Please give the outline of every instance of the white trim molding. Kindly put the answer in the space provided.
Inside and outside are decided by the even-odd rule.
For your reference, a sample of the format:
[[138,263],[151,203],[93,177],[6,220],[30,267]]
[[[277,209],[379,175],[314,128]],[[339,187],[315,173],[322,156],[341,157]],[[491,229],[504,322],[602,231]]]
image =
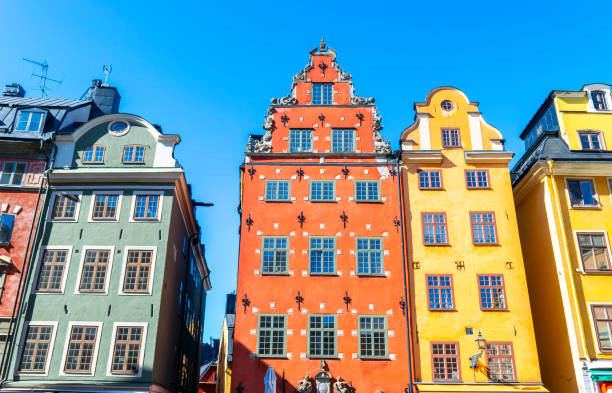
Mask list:
[[[51,193],[51,197],[49,202],[47,215],[46,222],[60,223],[64,222],[71,223],[78,222],[79,220],[80,209],[82,202],[82,196],[83,192],[79,190],[77,191],[55,191]],[[78,199],[77,203],[75,207],[75,218],[70,220],[66,219],[67,220],[56,220],[52,219],[53,207],[54,207],[55,199],[58,195],[77,195]]]
[[[95,376],[96,368],[99,346],[102,333],[103,322],[77,321],[70,321],[67,328],[67,331],[59,373],[60,376],[68,376],[72,377],[79,376]],[[98,328],[95,343],[91,364],[91,372],[87,373],[83,373],[65,372],[65,366],[72,328],[74,325],[79,326],[94,326]]]
[[[45,245],[40,248],[39,254],[37,260],[37,266],[36,270],[35,279],[32,284],[33,286],[32,291],[37,295],[60,295],[64,294],[67,278],[72,256],[73,250],[73,246],[71,245],[62,246],[54,245]],[[62,276],[61,289],[59,292],[51,292],[39,291],[37,290],[40,273],[40,270],[42,266],[42,260],[44,256],[46,250],[67,250],[66,262],[64,268]]]
[[[130,212],[129,217],[129,222],[136,222],[140,223],[153,222],[160,222],[162,219],[162,212],[164,200],[164,191],[134,191],[132,196]],[[135,219],[134,216],[136,204],[136,200],[138,195],[155,195],[159,196],[159,199],[157,211],[157,217],[154,219]]]
[[[14,370],[15,375],[34,376],[48,376],[56,336],[58,325],[58,321],[25,321],[19,344],[17,360],[15,363]],[[33,372],[20,372],[19,369],[20,366],[26,337],[29,326],[52,326],[52,333],[46,359],[44,372],[37,373]]]
[[[123,191],[115,190],[96,190],[92,191],[90,199],[90,206],[88,216],[88,222],[93,223],[100,223],[119,222],[121,214],[121,208],[123,193]],[[118,195],[117,205],[116,210],[116,219],[104,219],[94,220],[92,216],[95,203],[95,199],[96,195]]]
[[[75,286],[74,294],[85,295],[108,295],[108,291],[112,269],[113,261],[114,260],[115,246],[94,246],[86,245],[81,247],[81,255],[80,260]],[[90,250],[109,250],[109,259],[106,274],[104,288],[104,292],[80,292],[80,286],[81,278],[84,261],[86,254]]]
[[[144,362],[145,346],[147,338],[148,322],[114,322],[110,346],[108,353],[108,361],[106,373],[106,377],[133,378],[137,378],[142,376],[143,362]],[[117,328],[121,326],[132,327],[143,327],[142,337],[139,358],[138,370],[137,374],[133,375],[113,374],[111,371]]]
[[[152,295],[153,286],[154,280],[153,281],[154,275],[156,262],[157,252],[157,246],[125,246],[123,250],[123,260],[119,285],[118,294],[128,296],[148,296]],[[147,292],[139,293],[124,292],[123,290],[125,274],[128,252],[132,250],[152,251],[152,256],[151,267],[149,277],[148,290]]]
[[[584,86],[582,90],[586,93],[588,101],[586,112],[603,113],[612,113],[612,107],[611,86],[604,84],[590,84]],[[592,100],[591,93],[594,91],[601,91],[604,93],[606,102],[607,110],[599,110],[595,109],[594,104]]]

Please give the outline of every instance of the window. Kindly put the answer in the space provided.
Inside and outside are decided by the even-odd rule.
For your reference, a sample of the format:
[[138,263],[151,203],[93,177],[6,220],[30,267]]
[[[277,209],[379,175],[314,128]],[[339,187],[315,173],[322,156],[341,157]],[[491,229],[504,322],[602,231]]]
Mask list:
[[160,195],[149,195],[139,194],[134,196],[136,197],[133,215],[134,220],[155,220],[159,219],[158,215],[160,200]]
[[423,229],[423,241],[425,245],[447,245],[448,243],[446,215],[445,213],[431,212],[426,213],[421,213]]
[[258,356],[285,356],[286,340],[286,315],[264,315],[259,315],[258,334],[258,339],[257,352]]
[[146,293],[150,292],[150,277],[152,272],[153,254],[153,250],[128,250],[124,276],[123,291],[127,293]]
[[582,150],[603,150],[602,137],[600,132],[596,131],[580,131],[578,133],[581,144]]
[[595,109],[601,111],[608,110],[608,106],[606,100],[606,93],[603,91],[591,91],[591,96],[593,103],[593,105]]
[[312,105],[332,105],[332,83],[313,83],[312,96]]
[[458,342],[431,342],[432,359],[433,379],[436,381],[460,381],[459,359]]
[[451,275],[427,275],[426,278],[427,282],[428,302],[430,310],[454,310],[453,284]]
[[120,195],[118,194],[93,194],[93,201],[94,199],[92,214],[92,220],[100,221],[107,220],[117,220],[118,206]]
[[480,212],[476,213],[470,213],[472,234],[473,243],[477,245],[486,244],[497,244],[497,237],[495,220],[495,216],[493,212]]
[[335,274],[335,264],[336,246],[334,237],[310,237],[310,274]]
[[442,147],[448,148],[451,147],[461,147],[460,133],[459,129],[442,129]]
[[83,154],[82,163],[103,163],[105,154],[105,147],[101,145],[92,145],[86,147]]
[[75,194],[56,194],[53,203],[51,215],[51,220],[64,221],[71,221],[76,220],[77,208],[79,201],[79,195]]
[[492,343],[486,342],[486,355],[489,381],[515,381],[514,369],[513,350],[512,343]]
[[145,146],[139,145],[130,145],[124,147],[123,158],[123,163],[144,163],[145,151]]
[[448,100],[443,100],[441,104],[441,108],[446,111],[449,111],[453,109],[453,104],[452,102]]
[[363,202],[380,201],[379,185],[379,181],[355,181],[355,200],[359,202]]
[[482,310],[503,310],[507,309],[504,284],[502,275],[478,275],[478,281],[480,297],[480,305]]
[[581,257],[581,258],[585,272],[610,271],[612,268],[606,240],[603,233],[577,233]]
[[265,190],[266,197],[266,201],[290,201],[290,181],[271,180],[266,182],[266,192]]
[[332,180],[324,180],[314,181],[314,180],[310,182],[310,200],[322,202],[327,201],[336,201],[335,194],[335,182]]
[[583,179],[568,179],[567,183],[569,191],[570,200],[572,207],[595,207],[600,206],[596,197],[593,180],[587,179],[581,180]]
[[288,247],[288,237],[263,237],[262,264],[262,274],[288,273],[288,256],[289,252]]
[[291,129],[290,132],[290,152],[308,152],[312,151],[312,130],[308,129]]
[[117,326],[113,350],[111,369],[111,374],[120,375],[137,375],[139,370],[139,361],[144,331],[144,327],[140,326]]
[[6,214],[2,214],[0,220],[0,245],[9,245],[12,235],[13,228],[15,219],[15,215]]
[[28,163],[22,162],[13,162],[5,161],[2,168],[2,173],[0,176],[0,185],[14,185],[21,186],[22,182],[26,169]]
[[19,131],[36,132],[42,131],[44,125],[44,121],[46,117],[44,112],[36,111],[19,111],[17,117],[16,125],[15,130]]
[[332,129],[332,152],[355,152],[355,130],[351,129]]
[[41,292],[53,292],[58,293],[63,291],[63,281],[65,268],[68,261],[69,250],[63,249],[48,249],[43,252],[41,265],[36,289]]
[[489,188],[488,170],[466,170],[466,183],[468,189],[484,189]]
[[441,171],[437,170],[424,170],[419,172],[419,189],[442,189],[442,178]]
[[129,130],[129,124],[128,122],[119,120],[120,121],[114,121],[110,123],[108,127],[108,131],[113,135],[118,136],[125,135]]
[[383,259],[382,238],[357,238],[357,273],[360,275],[383,275]]
[[19,372],[38,373],[44,373],[46,369],[48,357],[52,343],[52,339],[54,327],[50,325],[35,326],[31,324],[27,326],[19,367]]
[[86,250],[83,259],[81,275],[79,287],[79,292],[98,293],[104,293],[106,289],[106,278],[109,267],[111,252],[110,250]]
[[65,360],[64,369],[64,373],[93,373],[92,366],[95,360],[94,355],[97,340],[98,326],[82,326],[76,325],[71,328],[66,356]]
[[599,349],[603,351],[608,351],[612,350],[612,304],[608,304],[606,305],[592,305],[593,318],[599,346]]
[[361,358],[383,358],[387,356],[387,338],[386,317],[382,316],[359,316],[359,354]]
[[336,352],[337,328],[335,315],[310,315],[309,318],[308,343],[308,356],[313,357],[336,357]]

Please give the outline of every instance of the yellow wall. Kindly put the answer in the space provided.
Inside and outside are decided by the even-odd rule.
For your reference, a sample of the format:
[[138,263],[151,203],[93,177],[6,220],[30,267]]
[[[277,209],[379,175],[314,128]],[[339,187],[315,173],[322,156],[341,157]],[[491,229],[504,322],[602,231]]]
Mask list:
[[227,323],[227,319],[224,319],[220,341],[218,358],[217,363],[217,380],[216,393],[230,393],[231,387],[231,363],[229,363],[227,357],[228,353],[229,333]]
[[[451,88],[435,89],[428,97],[425,104],[417,104],[417,112],[430,114],[429,127],[431,138],[431,150],[441,150],[440,127],[460,127],[463,149],[441,149],[442,162],[438,164],[411,162],[416,156],[408,151],[403,152],[403,174],[407,225],[411,240],[408,252],[418,342],[416,349],[417,377],[422,381],[432,381],[430,341],[458,341],[460,350],[461,380],[466,383],[489,381],[483,368],[487,361],[484,354],[479,362],[480,366],[476,372],[469,368],[469,357],[479,352],[474,341],[479,329],[488,341],[508,341],[513,343],[516,375],[518,382],[540,382],[540,374],[528,295],[509,172],[507,165],[510,155],[499,151],[508,159],[496,164],[488,163],[466,164],[464,152],[472,147],[467,112],[478,112],[477,105],[470,103],[462,92]],[[453,278],[456,311],[429,311],[426,281],[426,274],[450,274]],[[504,278],[508,311],[482,311],[480,307],[477,274],[501,274]],[[476,246],[472,244],[469,211],[495,211],[499,246]],[[421,212],[446,212],[450,246],[424,246],[422,234]],[[443,191],[419,190],[417,169],[442,168]],[[465,169],[484,168],[489,170],[490,190],[470,190],[466,188]],[[492,150],[491,138],[502,138],[498,131],[481,120],[484,150]],[[418,139],[419,125],[407,128],[401,139]],[[443,113],[439,108],[443,100],[453,100],[456,109],[451,113]],[[454,261],[464,261],[465,270],[458,270]],[[466,335],[466,327],[474,328],[474,335]],[[413,269],[413,261],[420,261],[420,269]],[[505,387],[497,386],[490,389],[504,391]],[[506,261],[512,262],[512,269],[507,267]]]
[[586,112],[587,109],[588,99],[585,93],[583,98],[569,97],[557,97],[556,100],[558,110],[561,116],[560,121],[562,129],[562,133],[571,150],[580,150],[581,146],[577,132],[580,130],[595,130],[602,131],[606,146],[608,150],[612,150],[612,131],[610,128],[612,125],[612,114],[603,112]]

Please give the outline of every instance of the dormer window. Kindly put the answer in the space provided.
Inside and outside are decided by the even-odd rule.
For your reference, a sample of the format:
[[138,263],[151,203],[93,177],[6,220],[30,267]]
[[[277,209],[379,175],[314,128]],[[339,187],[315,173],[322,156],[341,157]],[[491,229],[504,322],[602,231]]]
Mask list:
[[312,105],[332,105],[332,83],[313,83],[312,96]]
[[582,150],[593,150],[598,151],[603,150],[602,137],[601,133],[597,131],[579,131],[578,134],[580,139]]
[[145,146],[139,145],[129,145],[125,146],[123,156],[123,163],[144,163],[145,151]]
[[603,91],[594,90],[596,91],[591,91],[591,96],[594,108],[599,111],[604,111],[609,110],[608,105],[606,99],[606,93]]
[[99,164],[104,162],[105,151],[105,147],[101,145],[92,145],[86,147],[83,154],[82,163],[94,163]]
[[15,128],[16,131],[29,132],[41,132],[44,124],[45,112],[43,111],[38,111],[22,110],[17,113]]

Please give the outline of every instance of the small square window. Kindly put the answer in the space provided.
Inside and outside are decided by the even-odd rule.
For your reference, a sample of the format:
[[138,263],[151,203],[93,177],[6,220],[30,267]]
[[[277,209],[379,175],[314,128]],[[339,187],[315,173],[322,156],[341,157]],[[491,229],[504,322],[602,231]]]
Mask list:
[[594,108],[600,111],[604,111],[608,110],[608,106],[606,98],[606,92],[602,91],[591,91],[591,96]]
[[86,147],[83,152],[83,156],[82,161],[84,163],[103,163],[105,156],[105,146],[99,145],[92,145]]
[[488,170],[466,170],[466,184],[468,189],[485,189],[489,188]]
[[310,200],[317,202],[327,202],[336,201],[335,194],[335,182],[332,180],[320,180],[318,181],[314,180],[310,182]]
[[312,105],[332,105],[332,83],[313,83],[312,98]]
[[311,237],[310,239],[309,262],[311,274],[335,274],[336,270],[335,262],[336,256],[336,239],[333,237]]
[[578,133],[580,140],[582,150],[588,150],[599,151],[603,150],[602,135],[599,131],[579,131]]
[[356,239],[357,245],[356,255],[357,263],[357,275],[384,275],[382,238],[362,238],[360,237]]
[[158,215],[160,202],[160,195],[148,195],[138,194],[134,197],[136,198],[133,215],[134,220],[155,220],[159,219]]
[[506,302],[505,289],[502,275],[478,275],[478,284],[479,288],[481,309],[486,310],[507,310]]
[[336,315],[310,315],[309,318],[308,341],[308,357],[333,357],[337,356],[337,330]]
[[360,358],[385,358],[387,355],[387,336],[386,317],[382,316],[359,316],[359,354]]
[[470,213],[472,232],[473,244],[478,245],[497,244],[497,237],[495,215],[493,212],[480,212],[478,213]]
[[258,336],[257,355],[261,357],[280,357],[285,356],[286,340],[286,332],[287,324],[285,315],[267,315],[263,314],[259,316],[258,327]]
[[355,152],[355,129],[332,129],[332,152]]
[[308,129],[291,129],[290,132],[290,143],[289,141],[290,148],[290,152],[308,152],[312,151],[312,130]]
[[380,201],[379,181],[355,181],[355,201],[362,202],[375,202]]
[[442,189],[442,175],[440,170],[422,170],[418,172],[419,178],[419,189],[427,190],[430,189]]
[[598,207],[599,205],[595,192],[593,180],[587,179],[568,179],[567,182],[571,204],[572,207]]
[[460,129],[441,129],[442,137],[442,147],[446,148],[450,148],[461,147]]
[[290,201],[290,181],[278,180],[270,180],[266,182],[265,199],[267,201]]
[[118,211],[120,195],[118,194],[92,194],[93,205],[91,219],[97,221],[113,221],[118,219]]
[[608,272],[612,271],[612,267],[610,259],[610,253],[608,249],[607,242],[604,233],[578,233],[577,236],[580,250],[581,258],[585,272]]
[[27,167],[27,163],[23,162],[16,162],[4,161],[2,168],[2,173],[0,176],[0,185],[21,186]]
[[67,194],[56,194],[53,203],[51,214],[51,219],[58,221],[72,221],[76,220],[77,209],[79,202],[79,195],[75,194]]
[[450,275],[426,275],[427,285],[427,290],[429,309],[432,310],[454,310],[454,300],[452,276]]
[[288,258],[289,252],[288,245],[289,241],[288,237],[263,237],[262,258],[262,274],[279,274],[288,273]]
[[445,213],[430,212],[424,212],[422,215],[423,237],[423,241],[425,245],[448,245],[448,232]]
[[40,132],[44,125],[44,121],[46,117],[46,113],[39,111],[27,111],[23,110],[18,112],[16,121],[15,130],[25,132]]
[[123,163],[144,163],[145,154],[145,150],[146,150],[145,146],[139,145],[130,145],[124,147],[123,159]]
[[458,342],[431,342],[432,365],[433,381],[460,381],[460,369]]
[[488,375],[489,380],[493,382],[500,382],[515,381],[515,377],[514,356],[512,343],[506,342],[497,343],[487,342],[486,345],[486,355]]

